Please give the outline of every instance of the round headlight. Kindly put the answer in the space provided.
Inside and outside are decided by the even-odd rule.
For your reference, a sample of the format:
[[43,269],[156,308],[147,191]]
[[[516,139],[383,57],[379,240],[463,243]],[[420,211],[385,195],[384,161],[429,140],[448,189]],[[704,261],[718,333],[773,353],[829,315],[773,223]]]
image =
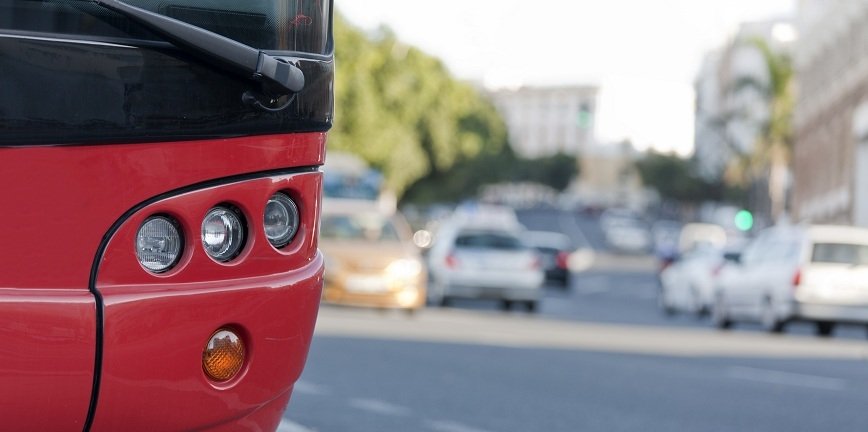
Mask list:
[[208,212],[203,220],[201,238],[203,246],[207,254],[216,260],[223,262],[228,261],[235,257],[240,252],[244,242],[244,229],[240,214],[228,208],[222,207],[215,207]]
[[147,219],[138,230],[136,241],[136,255],[141,265],[151,272],[158,273],[166,271],[173,267],[180,257],[183,246],[183,240],[175,222],[170,218],[163,216],[154,216]]
[[299,223],[299,215],[297,206],[285,193],[277,193],[270,198],[265,206],[264,219],[264,227],[266,236],[269,241],[274,247],[279,248],[288,244],[298,231]]

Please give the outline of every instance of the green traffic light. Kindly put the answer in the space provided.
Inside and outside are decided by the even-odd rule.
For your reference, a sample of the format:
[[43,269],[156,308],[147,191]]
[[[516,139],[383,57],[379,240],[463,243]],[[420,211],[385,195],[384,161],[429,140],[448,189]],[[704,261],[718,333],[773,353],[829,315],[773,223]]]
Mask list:
[[746,231],[750,230],[753,226],[754,221],[752,215],[749,211],[745,210],[740,210],[735,216],[734,222],[737,229],[742,231]]

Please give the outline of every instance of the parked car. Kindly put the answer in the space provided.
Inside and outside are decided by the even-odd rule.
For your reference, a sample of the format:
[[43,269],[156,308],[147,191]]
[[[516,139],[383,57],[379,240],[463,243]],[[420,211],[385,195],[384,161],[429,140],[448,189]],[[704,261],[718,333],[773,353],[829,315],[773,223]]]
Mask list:
[[413,244],[409,226],[400,214],[384,215],[373,201],[367,205],[361,202],[339,204],[327,200],[323,206],[319,245],[326,259],[326,266],[323,296],[325,302],[368,307],[404,309],[411,313],[424,306],[426,298],[427,272],[418,250]]
[[539,231],[530,231],[527,234],[529,244],[536,250],[539,255],[544,272],[546,281],[556,283],[565,288],[569,288],[570,272],[568,265],[569,257],[573,250],[571,238],[564,234],[555,232]]
[[766,230],[750,243],[737,261],[725,266],[718,279],[713,308],[713,319],[718,328],[727,328],[737,321],[759,321],[767,331],[782,332],[788,322],[800,320],[815,323],[817,335],[827,336],[832,333],[836,324],[845,322],[868,323],[868,229],[840,226],[804,226],[800,227],[777,227]]
[[432,281],[428,294],[433,304],[446,305],[454,298],[480,298],[500,300],[502,308],[509,310],[515,302],[524,304],[529,311],[535,311],[541,294],[544,275],[538,254],[523,241],[528,235],[520,225],[509,223],[487,223],[483,221],[458,220],[442,227],[430,252],[429,259]]
[[696,248],[680,256],[660,273],[660,290],[658,298],[658,302],[662,310],[668,315],[678,312],[685,312],[701,316],[709,312],[713,303],[714,293],[714,279],[724,263],[724,254],[722,250],[708,246]]

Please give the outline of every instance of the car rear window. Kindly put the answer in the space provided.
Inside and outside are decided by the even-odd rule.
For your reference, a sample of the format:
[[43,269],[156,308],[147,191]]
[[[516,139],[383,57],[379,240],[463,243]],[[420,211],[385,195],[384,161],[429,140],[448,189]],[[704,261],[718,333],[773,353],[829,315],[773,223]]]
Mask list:
[[507,234],[495,233],[466,233],[458,235],[455,242],[456,247],[463,248],[491,249],[502,250],[521,250],[526,248],[518,238]]
[[[265,50],[288,51],[327,55],[331,48],[328,38],[331,13],[329,0],[265,0],[232,2],[215,0],[124,0],[127,4],[151,11],[201,27],[250,46]],[[0,1],[0,30],[8,30],[72,35],[94,38],[126,38],[161,41],[161,39],[119,14],[110,11],[88,0],[50,0],[46,1]]]
[[812,262],[819,263],[828,263],[858,265],[868,265],[868,245],[837,243],[818,243],[813,246]]

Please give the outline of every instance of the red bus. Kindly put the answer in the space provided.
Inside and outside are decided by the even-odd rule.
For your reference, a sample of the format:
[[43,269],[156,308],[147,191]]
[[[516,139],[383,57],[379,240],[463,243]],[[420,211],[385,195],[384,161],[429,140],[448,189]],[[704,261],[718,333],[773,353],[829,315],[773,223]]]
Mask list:
[[277,427],[307,357],[321,294],[323,263],[317,241],[325,144],[333,113],[332,6],[330,0],[262,0],[247,2],[208,0],[21,0],[0,2],[0,173],[4,202],[0,216],[0,413],[3,430],[272,430]]

